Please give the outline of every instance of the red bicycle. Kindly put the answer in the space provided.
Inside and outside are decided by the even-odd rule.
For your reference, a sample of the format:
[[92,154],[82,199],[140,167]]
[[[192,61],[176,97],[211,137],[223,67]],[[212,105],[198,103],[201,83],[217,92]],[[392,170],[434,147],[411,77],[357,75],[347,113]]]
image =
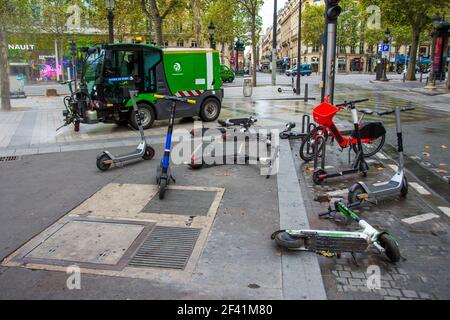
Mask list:
[[[314,121],[319,125],[309,133],[302,142],[300,149],[300,157],[305,161],[311,161],[314,157],[314,146],[316,137],[319,136],[325,137],[325,143],[330,135],[332,136],[342,149],[351,147],[356,154],[358,150],[357,141],[353,131],[341,132],[336,126],[333,121],[334,116],[340,111],[347,108],[348,106],[367,101],[370,99],[365,99],[350,101],[334,106],[328,102],[328,96],[324,102],[315,107],[312,112]],[[386,130],[381,122],[371,122],[361,123],[365,115],[372,115],[373,111],[366,109],[357,109],[362,115],[359,120],[359,126],[364,157],[371,157],[381,150],[385,142]],[[318,141],[319,149],[321,151],[320,145],[323,141]]]

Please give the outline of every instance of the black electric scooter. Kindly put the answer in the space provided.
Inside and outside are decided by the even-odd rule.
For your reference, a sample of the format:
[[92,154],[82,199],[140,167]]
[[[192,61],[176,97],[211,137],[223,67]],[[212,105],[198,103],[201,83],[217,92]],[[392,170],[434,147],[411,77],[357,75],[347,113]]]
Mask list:
[[395,113],[396,117],[396,123],[397,141],[399,157],[398,167],[397,171],[391,179],[385,183],[374,185],[367,185],[363,182],[360,181],[349,188],[348,201],[351,203],[359,203],[362,199],[401,194],[402,197],[406,197],[408,190],[408,183],[405,175],[404,168],[403,142],[400,112],[414,110],[413,107],[402,108],[396,107],[397,108],[377,114],[381,116],[387,115]]
[[184,98],[180,98],[175,96],[167,96],[156,94],[153,96],[158,99],[164,99],[172,101],[168,129],[167,133],[164,154],[160,166],[157,170],[157,174],[156,181],[159,186],[159,198],[164,200],[165,193],[171,179],[174,183],[176,182],[174,178],[170,172],[170,156],[172,140],[172,136],[175,118],[176,106],[177,102],[181,102],[193,104],[196,104],[196,101]]
[[138,111],[138,108],[136,103],[135,98],[138,94],[138,91],[130,90],[130,98],[132,102],[133,107],[133,111],[136,117],[137,122],[140,133],[141,142],[140,142],[135,151],[122,155],[115,155],[108,151],[105,151],[97,157],[97,161],[96,164],[99,170],[103,171],[107,171],[110,167],[112,165],[118,166],[124,163],[129,161],[142,159],[146,160],[150,160],[154,157],[155,153],[154,148],[147,144],[142,125],[142,121],[141,116]]
[[[324,168],[325,160],[325,153],[327,137],[321,136],[316,137],[316,140],[314,144],[314,150],[315,156],[313,178],[313,182],[317,185],[328,179],[339,177],[346,175],[353,174],[361,172],[365,178],[369,169],[367,162],[365,161],[364,154],[362,146],[361,137],[359,126],[358,110],[357,110],[355,101],[351,101],[349,102],[344,102],[344,104],[347,108],[351,110],[352,118],[354,126],[354,137],[357,141],[357,154],[353,163],[350,169],[337,172],[327,173]],[[322,164],[321,168],[317,168],[317,159],[321,154],[322,160]],[[319,146],[319,140],[321,143]]]

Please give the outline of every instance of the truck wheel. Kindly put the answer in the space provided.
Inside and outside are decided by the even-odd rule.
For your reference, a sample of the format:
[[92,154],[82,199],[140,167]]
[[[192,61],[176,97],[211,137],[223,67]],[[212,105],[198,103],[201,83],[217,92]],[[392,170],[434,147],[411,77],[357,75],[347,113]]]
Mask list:
[[213,98],[208,98],[203,102],[201,107],[200,110],[200,117],[202,121],[207,122],[215,121],[219,116],[220,114],[221,107],[220,102]]
[[[141,117],[142,125],[144,130],[149,129],[153,125],[155,118],[155,113],[153,109],[149,104],[145,103],[138,103],[138,111]],[[130,112],[130,123],[132,127],[136,130],[139,130],[136,118],[133,112]]]
[[227,82],[231,83],[235,80],[234,79],[233,77],[230,77]]

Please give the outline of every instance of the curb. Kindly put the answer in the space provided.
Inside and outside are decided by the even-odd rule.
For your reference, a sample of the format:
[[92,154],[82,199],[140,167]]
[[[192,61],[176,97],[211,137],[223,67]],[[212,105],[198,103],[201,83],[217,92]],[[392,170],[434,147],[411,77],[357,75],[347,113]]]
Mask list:
[[[282,266],[282,291],[283,299],[292,300],[326,300],[327,298],[319,264],[316,254],[312,252],[284,251],[281,258]],[[298,228],[309,229],[309,223],[304,202],[295,168],[290,145],[288,140],[280,140],[279,170],[277,177],[278,196],[280,217],[280,229]]]

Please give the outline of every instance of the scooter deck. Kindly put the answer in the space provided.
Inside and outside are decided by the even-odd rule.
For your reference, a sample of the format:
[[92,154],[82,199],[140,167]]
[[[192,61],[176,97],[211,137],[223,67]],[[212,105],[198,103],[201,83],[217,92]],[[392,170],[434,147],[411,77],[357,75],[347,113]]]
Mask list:
[[363,252],[367,249],[368,245],[365,239],[361,238],[351,238],[335,236],[317,236],[319,237],[310,238],[309,240],[311,249],[319,251],[344,252]]
[[370,192],[375,193],[383,192],[383,191],[395,189],[399,188],[402,185],[398,182],[394,181],[388,181],[390,182],[380,185],[375,185],[377,186],[371,185],[369,186]]

